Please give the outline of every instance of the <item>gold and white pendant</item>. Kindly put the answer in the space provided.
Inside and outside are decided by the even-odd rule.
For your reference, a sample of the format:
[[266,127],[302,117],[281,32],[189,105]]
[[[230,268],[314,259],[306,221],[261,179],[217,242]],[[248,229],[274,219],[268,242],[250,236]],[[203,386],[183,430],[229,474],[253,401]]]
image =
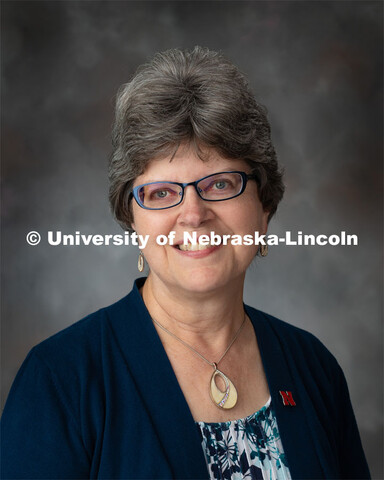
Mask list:
[[[236,404],[238,395],[236,389],[234,385],[228,377],[222,372],[218,369],[216,364],[214,364],[214,371],[211,378],[210,385],[210,395],[212,400],[217,407],[224,409],[229,409],[233,408]],[[217,386],[215,380],[215,376],[220,376],[225,384],[225,391],[221,391]]]

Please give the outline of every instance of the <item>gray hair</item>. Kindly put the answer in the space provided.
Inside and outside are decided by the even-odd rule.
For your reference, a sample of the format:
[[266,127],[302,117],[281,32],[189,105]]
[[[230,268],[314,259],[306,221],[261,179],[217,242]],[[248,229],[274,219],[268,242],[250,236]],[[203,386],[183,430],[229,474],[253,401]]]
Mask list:
[[180,144],[187,142],[193,146],[200,158],[204,161],[204,148],[211,147],[225,158],[246,160],[259,179],[259,197],[265,211],[269,211],[269,219],[273,216],[284,193],[284,187],[271,138],[270,127],[264,107],[257,103],[243,74],[218,52],[196,46],[192,51],[174,49],[156,54],[150,63],[141,65],[130,82],[121,87],[117,95],[115,121],[112,134],[113,149],[109,166],[109,201],[115,217],[123,228],[130,230],[133,219],[128,200],[135,178],[142,174],[150,160],[169,155],[173,156]]

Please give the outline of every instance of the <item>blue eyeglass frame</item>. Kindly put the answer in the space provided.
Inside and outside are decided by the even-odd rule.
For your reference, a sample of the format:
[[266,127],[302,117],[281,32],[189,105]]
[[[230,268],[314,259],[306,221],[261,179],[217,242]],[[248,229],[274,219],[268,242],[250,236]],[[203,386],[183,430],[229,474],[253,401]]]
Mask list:
[[[162,181],[150,182],[145,184],[139,185],[133,188],[129,195],[129,202],[133,196],[140,207],[149,210],[162,210],[172,208],[182,203],[183,199],[184,199],[185,189],[188,186],[194,186],[195,190],[200,198],[205,201],[210,202],[216,202],[229,200],[237,197],[242,194],[245,190],[248,180],[257,180],[259,184],[259,177],[255,174],[248,174],[242,171],[225,171],[211,174],[201,178],[193,182],[182,183],[178,182],[168,181]],[[242,185],[241,189],[239,193],[232,197],[227,198],[223,199],[207,199],[202,197],[197,185],[201,181],[212,176],[223,174],[224,173],[236,173],[241,175],[242,179]],[[146,185],[156,184],[160,184],[163,183],[168,183],[173,185],[177,185],[181,187],[180,197],[180,201],[171,206],[155,208],[148,207],[143,205],[140,200],[138,193],[140,188]]]

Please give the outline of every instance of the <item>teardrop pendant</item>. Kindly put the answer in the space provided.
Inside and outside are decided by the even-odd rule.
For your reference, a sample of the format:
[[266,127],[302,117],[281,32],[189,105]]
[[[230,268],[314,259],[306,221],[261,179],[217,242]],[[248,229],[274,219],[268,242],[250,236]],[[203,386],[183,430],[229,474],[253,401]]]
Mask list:
[[[217,369],[216,363],[214,365],[215,371],[213,372],[210,383],[210,395],[212,400],[217,407],[224,409],[229,409],[233,408],[236,404],[238,395],[236,389],[234,385],[231,381],[224,373]],[[217,375],[221,377],[225,384],[225,391],[221,391],[216,385],[215,378]]]

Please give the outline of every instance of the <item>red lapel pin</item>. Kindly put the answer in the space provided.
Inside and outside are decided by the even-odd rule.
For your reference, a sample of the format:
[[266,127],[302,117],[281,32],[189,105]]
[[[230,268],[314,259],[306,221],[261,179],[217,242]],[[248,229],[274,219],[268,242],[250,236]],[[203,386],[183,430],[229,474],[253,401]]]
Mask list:
[[283,404],[285,406],[296,406],[296,403],[293,398],[292,393],[291,391],[279,391],[280,394],[282,398]]

